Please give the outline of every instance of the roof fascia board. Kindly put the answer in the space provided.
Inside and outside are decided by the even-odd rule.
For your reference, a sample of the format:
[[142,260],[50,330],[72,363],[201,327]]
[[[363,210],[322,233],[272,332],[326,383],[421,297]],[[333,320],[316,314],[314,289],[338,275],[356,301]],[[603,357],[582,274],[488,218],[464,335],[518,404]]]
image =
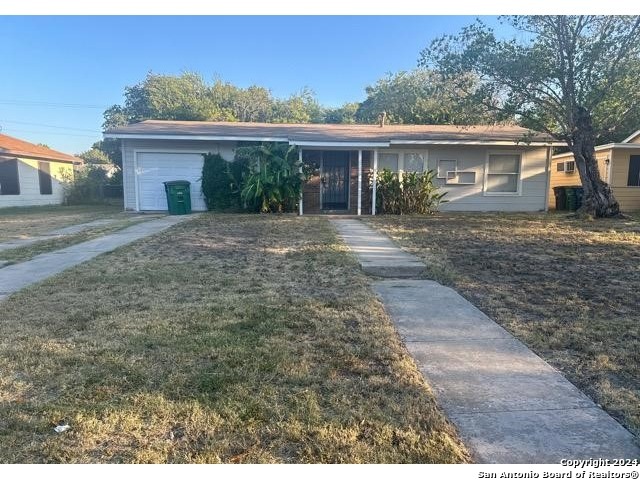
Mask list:
[[505,141],[492,141],[470,140],[392,140],[389,141],[393,145],[480,145],[503,146],[501,145],[510,146],[551,146],[559,144],[558,142],[531,142]]
[[[640,149],[640,144],[618,143],[612,143],[608,144],[602,145],[594,147],[596,152],[606,150],[613,148],[628,149]],[[573,152],[566,152],[552,156],[553,159],[566,157],[573,156]]]
[[23,152],[17,151],[0,150],[0,157],[7,157],[18,158],[31,159],[35,160],[44,161],[64,163],[69,163],[71,164],[82,161],[82,159],[75,160],[55,158],[47,156],[27,153]]
[[621,141],[623,142],[620,143],[628,143],[635,138],[640,135],[640,130],[637,130],[628,137]]
[[194,140],[217,141],[245,141],[284,142],[288,142],[289,138],[279,137],[266,137],[232,136],[198,135],[155,134],[142,134],[104,133],[103,138],[126,139],[144,139],[167,140]]
[[390,146],[389,142],[354,142],[326,141],[302,141],[292,140],[288,143],[293,146],[312,147],[361,147],[365,148],[370,147],[388,147]]

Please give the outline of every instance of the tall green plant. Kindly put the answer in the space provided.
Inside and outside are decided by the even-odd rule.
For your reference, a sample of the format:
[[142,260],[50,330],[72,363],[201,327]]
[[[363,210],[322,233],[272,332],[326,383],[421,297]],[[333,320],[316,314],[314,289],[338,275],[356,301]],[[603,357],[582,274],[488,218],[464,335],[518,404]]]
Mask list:
[[241,191],[241,198],[247,208],[264,213],[273,212],[283,213],[295,210],[302,188],[304,179],[301,173],[296,149],[285,144],[273,143],[265,143],[258,146],[236,148],[236,158],[249,159],[251,166],[249,172],[243,183]]
[[377,186],[376,207],[381,213],[392,214],[433,214],[438,210],[440,203],[447,202],[443,198],[447,192],[439,192],[439,186],[434,183],[435,173],[430,170],[422,173],[412,172],[406,172],[402,176],[387,169],[384,169],[377,174]]
[[209,153],[204,155],[204,161],[201,182],[201,188],[208,210],[226,210],[239,209],[241,205],[240,198],[240,184],[247,168],[246,163],[242,162],[228,162],[218,154]]

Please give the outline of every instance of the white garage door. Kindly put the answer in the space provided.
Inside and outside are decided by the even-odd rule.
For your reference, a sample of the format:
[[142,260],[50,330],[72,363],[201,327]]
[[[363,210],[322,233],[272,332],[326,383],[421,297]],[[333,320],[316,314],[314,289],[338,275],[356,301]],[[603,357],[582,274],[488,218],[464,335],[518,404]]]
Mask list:
[[197,211],[206,210],[206,205],[201,192],[201,184],[200,179],[202,174],[203,160],[202,154],[195,153],[165,153],[137,152],[136,179],[138,191],[138,206],[140,210],[168,210],[163,182],[174,180],[186,180],[191,182],[190,190],[192,210]]

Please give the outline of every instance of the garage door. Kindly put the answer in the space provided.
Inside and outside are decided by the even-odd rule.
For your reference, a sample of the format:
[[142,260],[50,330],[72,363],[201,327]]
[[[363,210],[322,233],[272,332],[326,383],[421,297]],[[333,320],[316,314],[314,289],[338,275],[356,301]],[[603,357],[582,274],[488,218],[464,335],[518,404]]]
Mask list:
[[206,210],[206,205],[201,192],[201,184],[200,179],[202,174],[203,160],[202,154],[186,153],[163,153],[137,152],[136,179],[138,191],[138,206],[140,210],[168,210],[163,182],[174,180],[186,180],[191,182],[191,198],[192,210]]

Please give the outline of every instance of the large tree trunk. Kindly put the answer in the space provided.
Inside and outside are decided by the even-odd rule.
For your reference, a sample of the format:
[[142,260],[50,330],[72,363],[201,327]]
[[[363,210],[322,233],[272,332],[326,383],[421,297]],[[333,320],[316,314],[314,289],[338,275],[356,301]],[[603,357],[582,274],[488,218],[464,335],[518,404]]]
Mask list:
[[580,210],[584,213],[597,217],[610,217],[620,215],[619,205],[615,198],[611,189],[608,184],[602,181],[595,156],[595,142],[591,114],[582,107],[577,107],[574,112],[575,128],[572,135],[571,147],[584,191],[583,204]]

